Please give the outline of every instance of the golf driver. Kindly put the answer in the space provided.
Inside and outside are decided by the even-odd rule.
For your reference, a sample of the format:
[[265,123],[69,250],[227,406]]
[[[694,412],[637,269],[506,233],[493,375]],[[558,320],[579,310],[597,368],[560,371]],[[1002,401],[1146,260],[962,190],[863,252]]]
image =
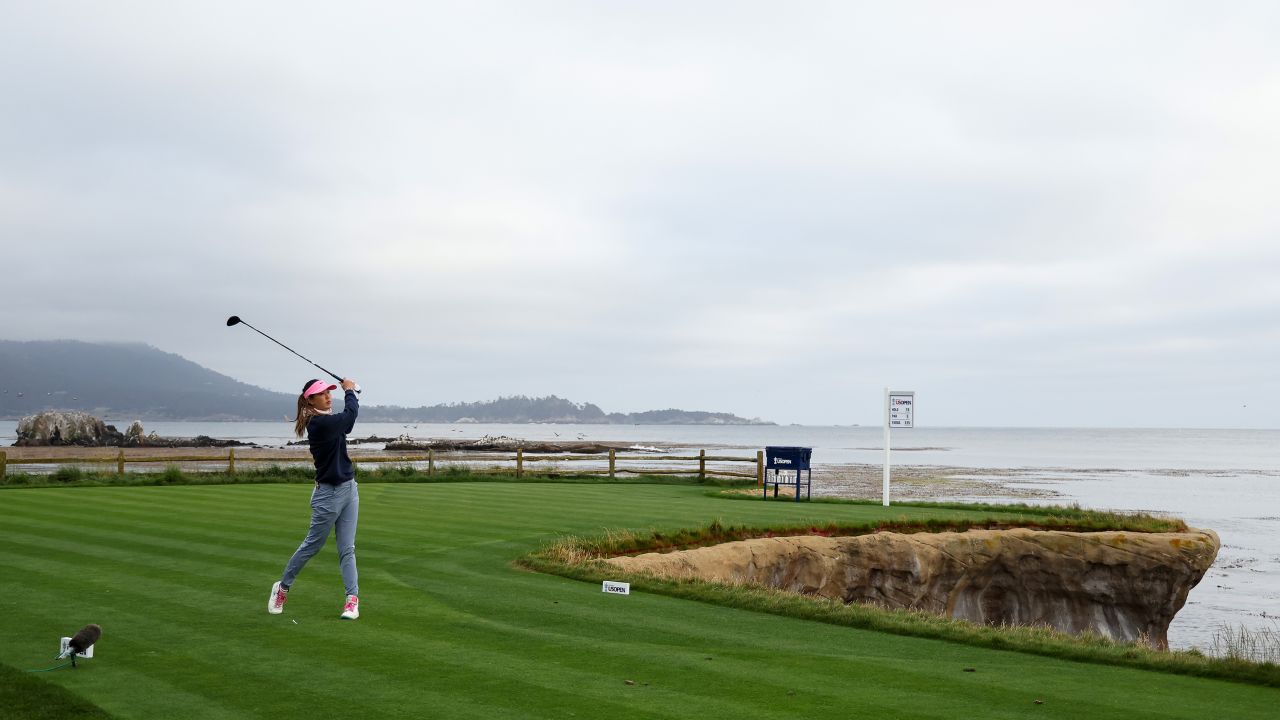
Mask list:
[[[326,369],[258,329],[238,316],[232,315],[226,321],[227,327],[243,324],[258,333],[324,372],[332,377],[340,383],[342,382],[342,378],[338,375]],[[358,394],[362,391],[358,384],[354,389]]]

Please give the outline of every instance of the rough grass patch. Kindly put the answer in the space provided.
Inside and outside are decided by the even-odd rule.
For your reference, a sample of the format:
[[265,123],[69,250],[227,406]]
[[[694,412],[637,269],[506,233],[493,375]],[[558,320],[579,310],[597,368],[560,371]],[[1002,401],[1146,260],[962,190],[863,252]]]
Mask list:
[[68,484],[77,483],[83,480],[86,474],[80,467],[73,465],[65,465],[57,468],[49,477],[52,482],[60,484]]
[[1242,661],[1276,664],[1280,663],[1280,628],[1274,620],[1269,627],[1251,629],[1241,625],[1235,627],[1225,624],[1215,631],[1211,643],[1210,651],[1214,655]]

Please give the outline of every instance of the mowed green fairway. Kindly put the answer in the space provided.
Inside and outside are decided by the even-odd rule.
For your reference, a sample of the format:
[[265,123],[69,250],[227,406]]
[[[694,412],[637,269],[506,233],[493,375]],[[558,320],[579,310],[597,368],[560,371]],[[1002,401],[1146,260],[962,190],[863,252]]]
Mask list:
[[607,596],[597,586],[516,569],[510,561],[560,534],[593,534],[601,530],[700,527],[716,519],[728,524],[948,516],[958,511],[723,500],[687,486],[469,483],[465,484],[363,484],[358,550],[363,615],[356,623],[339,620],[343,592],[332,539],[298,579],[283,616],[265,613],[268,590],[307,528],[309,485],[36,489],[0,491],[0,662],[20,668],[48,667],[59,637],[93,621],[104,627],[95,657],[81,668],[42,675],[122,718],[725,718],[1275,718],[1280,690],[1039,657],[832,626],[653,595]]

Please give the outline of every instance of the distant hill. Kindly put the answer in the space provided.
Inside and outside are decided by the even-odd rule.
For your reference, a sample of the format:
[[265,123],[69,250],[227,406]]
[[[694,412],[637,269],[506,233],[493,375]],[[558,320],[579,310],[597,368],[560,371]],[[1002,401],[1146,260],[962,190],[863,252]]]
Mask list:
[[151,346],[133,343],[90,343],[66,340],[26,342],[0,341],[0,417],[16,418],[48,409],[83,410],[99,417],[171,420],[186,419],[219,420],[278,420],[292,409],[293,400],[287,395],[248,385]]
[[[49,409],[81,410],[103,418],[153,420],[279,420],[292,413],[296,396],[255,387],[203,367],[177,355],[138,343],[90,343],[70,340],[25,342],[0,340],[0,418],[15,419]],[[723,413],[668,409],[633,413],[607,413],[592,403],[575,403],[555,396],[537,398],[518,396],[483,402],[446,404],[427,407],[362,406],[362,420],[393,422],[564,423],[585,424],[713,424],[726,425],[773,424]]]
[[652,425],[675,424],[706,424],[729,425],[774,424],[755,419],[745,419],[731,414],[670,409],[630,413],[607,413],[592,403],[577,403],[554,396],[539,398],[520,396],[501,398],[495,401],[452,404],[413,408],[404,408],[393,406],[374,406],[362,409],[361,417],[372,421],[446,423],[470,422],[483,423],[551,423],[582,424],[633,424]]

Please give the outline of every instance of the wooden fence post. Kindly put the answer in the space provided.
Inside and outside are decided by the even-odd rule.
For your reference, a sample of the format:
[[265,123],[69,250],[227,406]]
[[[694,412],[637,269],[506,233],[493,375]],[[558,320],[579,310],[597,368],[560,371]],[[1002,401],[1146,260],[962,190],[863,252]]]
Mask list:
[[705,449],[699,451],[699,481],[705,481],[706,477],[706,462],[705,457],[706,453]]
[[758,449],[756,459],[757,487],[764,487],[764,475],[765,471],[764,466],[764,451]]
[[522,477],[523,467],[523,448],[517,448],[516,461],[516,477],[518,478]]
[[117,460],[117,471],[118,475],[123,475],[125,471],[125,456],[122,448],[118,453]]
[[427,475],[434,475],[434,463],[433,450],[428,448],[428,464]]
[[234,448],[229,448],[228,461],[228,473],[233,475],[236,471],[235,464]]
[[615,469],[616,453],[615,449],[610,448],[609,453],[609,477],[614,479],[615,475]]
[[7,470],[7,453],[4,451],[0,451],[0,485],[5,481]]

